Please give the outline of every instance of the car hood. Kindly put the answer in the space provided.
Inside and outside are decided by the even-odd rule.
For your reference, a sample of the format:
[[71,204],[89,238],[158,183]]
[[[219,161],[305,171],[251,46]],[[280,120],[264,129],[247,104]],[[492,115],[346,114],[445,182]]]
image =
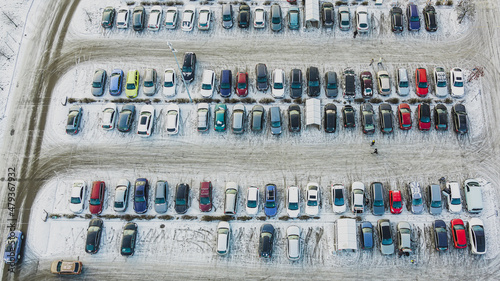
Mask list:
[[271,132],[273,135],[277,135],[281,134],[282,131],[281,126],[279,127],[271,127]]
[[411,209],[412,207],[412,213],[417,214],[418,214],[422,213],[423,209],[423,204],[421,205],[416,205],[418,206],[412,205]]
[[410,28],[410,29],[415,30],[421,29],[420,28],[420,21],[416,22],[418,21],[413,22],[411,20],[409,24]]
[[83,199],[81,204],[74,204],[70,203],[70,210],[75,213],[81,213],[83,210],[84,205],[83,202],[84,202]]
[[175,209],[178,214],[181,214],[186,213],[186,212],[188,208],[188,206],[186,205],[177,205],[176,204]]
[[147,202],[134,202],[134,210],[138,213],[143,213],[147,211]]
[[408,95],[410,91],[409,88],[409,87],[404,88],[398,87],[399,95],[404,96]]
[[380,249],[382,254],[385,255],[390,255],[394,253],[394,244],[390,244],[392,245],[380,245]]
[[93,88],[93,86],[91,91],[92,95],[97,96],[101,96],[102,94],[102,90],[103,92],[102,88]]
[[166,97],[173,96],[174,96],[176,92],[175,91],[176,87],[174,86],[172,87],[163,87],[163,95],[168,96]]
[[327,97],[336,97],[338,94],[338,89],[326,89],[326,93]]
[[167,204],[155,204],[155,211],[158,213],[165,213],[167,210]]
[[298,89],[292,88],[290,92],[290,97],[293,98],[300,98],[302,94],[302,89]]
[[435,87],[436,91],[436,96],[441,97],[445,97],[448,93],[447,85],[446,87],[436,87],[438,86]]
[[266,215],[269,216],[275,216],[277,212],[277,208],[268,208],[266,206],[264,210]]

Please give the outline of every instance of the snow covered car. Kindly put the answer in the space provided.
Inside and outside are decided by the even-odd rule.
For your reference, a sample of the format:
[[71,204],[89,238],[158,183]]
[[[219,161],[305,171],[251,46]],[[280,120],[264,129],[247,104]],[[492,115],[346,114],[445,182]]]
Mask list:
[[392,230],[390,221],[387,219],[381,219],[379,220],[378,221],[378,234],[380,241],[380,250],[382,255],[390,255],[394,253],[394,244],[392,236]]
[[109,91],[110,95],[114,96],[118,96],[121,94],[123,81],[124,73],[121,69],[114,69],[111,74],[110,76]]
[[21,251],[24,238],[24,236],[22,232],[18,230],[13,230],[15,231],[9,231],[8,237],[5,241],[4,262],[7,264],[12,265],[18,263],[21,258]]
[[346,203],[345,192],[345,188],[343,184],[332,184],[331,188],[332,202],[332,208],[334,213],[339,214],[340,214],[346,211]]
[[135,105],[131,104],[124,104],[119,114],[117,127],[118,131],[123,132],[129,132],[131,129],[133,122],[135,118]]
[[373,107],[370,103],[366,102],[360,106],[361,124],[362,129],[364,134],[373,134],[375,131],[375,117],[374,119],[375,114],[373,108]]
[[100,242],[102,234],[103,226],[103,221],[99,218],[94,218],[89,222],[89,226],[87,230],[87,234],[85,246],[85,252],[92,254],[94,254],[98,252],[100,247]]
[[84,210],[85,206],[84,202],[86,197],[87,187],[85,181],[81,180],[75,180],[72,187],[71,191],[70,206],[70,210],[74,213],[80,213]]
[[399,95],[402,96],[406,96],[409,94],[410,90],[410,85],[408,73],[406,69],[404,68],[399,68],[397,72],[397,90]]
[[422,213],[423,209],[423,200],[421,188],[420,184],[417,182],[410,182],[409,186],[411,197],[411,210],[413,214],[418,214]]
[[470,243],[471,253],[477,255],[481,255],[486,253],[486,247],[485,236],[484,225],[482,221],[480,219],[476,218],[472,218],[468,223],[469,243]]
[[179,117],[180,113],[179,106],[176,104],[171,104],[167,106],[166,127],[167,134],[176,134],[178,133],[179,121]]
[[305,211],[307,215],[313,216],[317,216],[319,212],[320,196],[319,184],[314,182],[310,182],[312,183],[308,183],[306,188],[307,192],[307,198]]
[[300,257],[300,228],[296,226],[293,225],[288,227],[286,231],[287,235],[287,255],[288,259],[294,261],[299,259]]
[[356,214],[359,213],[363,213],[364,211],[364,192],[365,188],[363,183],[361,182],[354,182],[352,183],[351,192],[352,197],[351,200],[351,208],[352,212]]
[[127,7],[122,7],[118,9],[118,11],[116,20],[116,24],[117,28],[122,29],[126,29],[128,28],[129,16],[129,11]]
[[272,74],[272,91],[271,93],[274,98],[284,98],[285,94],[285,86],[284,88],[285,80],[285,72],[281,69],[275,69]]
[[266,12],[264,8],[262,7],[256,7],[254,13],[254,28],[259,29],[265,28],[266,16]]
[[366,6],[358,6],[356,10],[356,27],[358,32],[361,33],[365,33],[369,31],[368,16],[368,10]]
[[437,67],[435,68],[434,69],[434,75],[436,95],[438,97],[446,97],[448,94],[448,86],[446,73],[444,68],[442,67]]
[[198,25],[198,29],[201,30],[209,30],[210,28],[211,15],[211,11],[209,7],[201,7],[199,11]]
[[258,188],[254,186],[250,186],[247,191],[247,195],[246,212],[249,215],[253,215],[257,214],[259,206],[259,190]]
[[411,228],[409,223],[404,221],[400,221],[397,225],[398,247],[399,253],[407,256],[412,253],[411,244]]
[[165,17],[165,28],[168,29],[174,29],[177,27],[178,9],[175,7],[170,7],[166,10]]
[[226,126],[227,106],[224,104],[218,104],[215,106],[214,113],[214,130],[218,132],[222,132],[226,130]]
[[209,129],[210,111],[210,105],[207,103],[199,103],[197,107],[197,117],[198,115],[197,129],[199,132],[203,132],[208,130]]
[[176,95],[177,84],[176,80],[176,76],[175,72],[173,68],[167,68],[164,73],[163,94],[166,97],[172,97]]
[[300,212],[300,202],[299,204],[300,198],[300,191],[298,187],[296,186],[289,186],[287,189],[287,199],[286,203],[287,211],[288,216],[292,218],[297,218]]
[[94,73],[92,82],[91,87],[91,91],[92,95],[97,97],[103,95],[106,83],[107,77],[106,71],[103,69],[97,69]]
[[156,69],[151,68],[147,68],[149,69],[146,69],[145,74],[143,78],[143,93],[147,96],[152,96],[156,93],[157,87],[157,73]]
[[241,134],[244,132],[246,111],[245,106],[241,104],[238,104],[233,107],[233,111],[231,117],[231,128],[233,133],[237,134]]
[[181,27],[183,31],[191,31],[193,30],[195,18],[196,10],[195,6],[191,5],[187,5],[184,10],[183,12],[182,21]]
[[237,183],[233,182],[227,182],[225,188],[224,214],[227,215],[236,215],[237,210],[238,192],[239,189]]
[[130,256],[134,255],[136,242],[137,238],[137,224],[133,222],[129,222],[124,226],[123,231],[121,243],[120,252],[122,256]]
[[460,213],[462,209],[461,197],[460,192],[460,186],[458,182],[446,182],[446,190],[450,192],[449,193],[445,192],[445,197],[447,198],[448,208],[450,212],[455,213]]
[[217,229],[217,254],[220,255],[225,255],[227,254],[229,250],[230,232],[230,226],[228,222],[224,221],[220,221],[218,224]]
[[105,130],[110,130],[114,129],[116,121],[116,117],[118,114],[117,108],[115,103],[108,103],[107,105],[106,103],[104,110],[103,109],[102,124],[102,128]]
[[158,31],[160,27],[163,10],[162,10],[161,6],[153,6],[150,13],[147,28],[151,31]]
[[204,70],[203,72],[202,79],[202,83],[200,93],[203,98],[211,98],[214,92],[215,88],[215,72],[212,70]]
[[52,274],[71,275],[77,275],[81,274],[82,269],[83,265],[81,261],[70,261],[58,260],[52,262],[50,270]]
[[456,67],[452,69],[451,69],[450,73],[451,77],[451,96],[455,98],[460,98],[464,97],[465,93],[464,88],[464,76],[463,72],[461,68]]
[[126,179],[120,179],[117,184],[116,188],[115,189],[115,196],[113,205],[113,209],[117,212],[122,212],[126,211],[128,204],[128,197],[130,182]]
[[167,211],[168,205],[168,184],[167,182],[162,180],[158,180],[156,184],[154,202],[154,208],[157,214],[158,213],[164,213]]
[[149,137],[151,134],[155,116],[155,110],[153,106],[149,105],[144,105],[141,109],[140,111],[137,129],[137,134],[144,137]]

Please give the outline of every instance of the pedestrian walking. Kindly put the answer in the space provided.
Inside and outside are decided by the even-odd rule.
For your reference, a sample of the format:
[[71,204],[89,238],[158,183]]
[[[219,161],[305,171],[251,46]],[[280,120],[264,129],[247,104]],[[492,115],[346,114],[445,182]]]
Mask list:
[[372,66],[373,62],[374,64],[374,59],[372,58],[370,63],[369,66]]
[[378,154],[378,151],[376,147],[372,153],[373,154]]
[[353,38],[357,38],[356,37],[358,33],[358,32],[356,29],[354,32]]
[[372,146],[376,145],[375,144],[375,140],[372,140],[371,145]]

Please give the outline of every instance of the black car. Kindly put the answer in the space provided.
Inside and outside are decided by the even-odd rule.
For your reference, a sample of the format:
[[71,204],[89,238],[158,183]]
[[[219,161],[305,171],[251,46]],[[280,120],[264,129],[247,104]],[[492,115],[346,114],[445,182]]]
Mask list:
[[288,114],[289,118],[288,123],[289,131],[292,132],[300,132],[301,126],[301,116],[300,107],[297,105],[293,104],[288,107]]
[[86,241],[85,250],[88,253],[93,254],[97,253],[99,249],[102,231],[103,226],[103,222],[100,218],[95,218],[90,221],[89,226],[87,230],[87,237]]
[[375,112],[374,114],[373,106],[369,103],[363,103],[360,108],[361,114],[361,121],[362,125],[363,133],[367,134],[371,134],[375,132],[375,122],[374,118]]
[[464,134],[468,132],[467,115],[465,107],[463,104],[455,104],[452,108],[452,117],[454,125],[454,131],[460,134]]
[[102,19],[101,23],[102,27],[107,28],[112,28],[113,26],[115,15],[115,10],[113,7],[109,6],[105,8],[102,15]]
[[355,115],[354,108],[350,105],[345,105],[342,109],[343,121],[344,127],[347,128],[354,128],[355,126]]
[[257,90],[261,91],[265,91],[264,92],[268,90],[268,73],[266,64],[260,63],[256,65],[256,84]]
[[435,220],[433,224],[434,231],[435,249],[438,251],[444,251],[448,250],[448,238],[446,224],[443,220]]
[[122,238],[120,252],[122,256],[131,256],[134,254],[137,235],[137,224],[132,222],[128,222],[123,229],[123,233]]
[[390,11],[391,23],[392,31],[396,33],[399,33],[403,31],[403,10],[399,7],[393,7]]
[[350,68],[346,68],[344,71],[344,97],[347,98],[354,97],[355,95],[355,74],[354,70]]
[[337,97],[338,93],[338,86],[337,73],[333,71],[328,71],[325,75],[325,92],[327,97],[332,98],[333,98]]
[[324,128],[325,132],[329,133],[333,133],[336,131],[337,119],[337,110],[336,105],[332,103],[329,103],[325,105],[324,110]]
[[447,130],[448,128],[448,113],[447,108],[445,105],[441,104],[437,104],[434,108],[434,121],[436,130]]
[[437,31],[437,25],[436,16],[436,12],[434,7],[430,5],[428,5],[423,9],[423,13],[425,25],[425,29],[430,32],[434,32]]
[[324,2],[322,5],[322,16],[323,26],[326,27],[333,27],[334,21],[334,7],[332,3],[328,2]]
[[145,26],[145,22],[146,12],[144,7],[142,6],[138,6],[134,8],[132,16],[132,25],[134,30],[137,31],[141,31],[143,30]]
[[125,104],[122,108],[119,114],[118,119],[118,123],[117,127],[118,131],[123,132],[128,132],[130,131],[135,118],[135,105],[131,104]]
[[248,28],[250,23],[250,15],[251,15],[249,6],[245,4],[241,4],[239,8],[238,18],[237,16],[238,26],[241,28]]
[[189,190],[190,188],[188,184],[181,183],[179,184],[178,184],[176,188],[175,203],[175,211],[179,214],[185,214],[189,206]]
[[308,88],[308,96],[312,97],[316,97],[319,96],[320,92],[320,78],[319,71],[317,67],[309,67],[306,74],[307,78]]
[[195,76],[196,64],[196,54],[193,52],[186,52],[184,56],[184,60],[182,68],[182,73],[183,77],[186,82],[192,82]]
[[292,69],[290,75],[290,97],[294,99],[301,98],[302,94],[302,71],[299,69]]
[[259,243],[259,256],[266,258],[271,258],[272,256],[273,246],[275,231],[274,227],[270,224],[264,224],[261,228]]
[[392,133],[393,131],[393,114],[391,105],[387,103],[381,103],[379,107],[379,119],[381,132],[386,133]]

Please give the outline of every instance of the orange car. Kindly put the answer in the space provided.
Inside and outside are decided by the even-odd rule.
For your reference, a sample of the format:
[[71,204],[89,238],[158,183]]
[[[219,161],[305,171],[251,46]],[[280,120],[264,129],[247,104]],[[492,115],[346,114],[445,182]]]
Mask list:
[[56,274],[60,274],[77,275],[81,274],[82,268],[83,266],[81,261],[69,261],[57,260],[59,261],[54,261],[51,266],[51,273]]

